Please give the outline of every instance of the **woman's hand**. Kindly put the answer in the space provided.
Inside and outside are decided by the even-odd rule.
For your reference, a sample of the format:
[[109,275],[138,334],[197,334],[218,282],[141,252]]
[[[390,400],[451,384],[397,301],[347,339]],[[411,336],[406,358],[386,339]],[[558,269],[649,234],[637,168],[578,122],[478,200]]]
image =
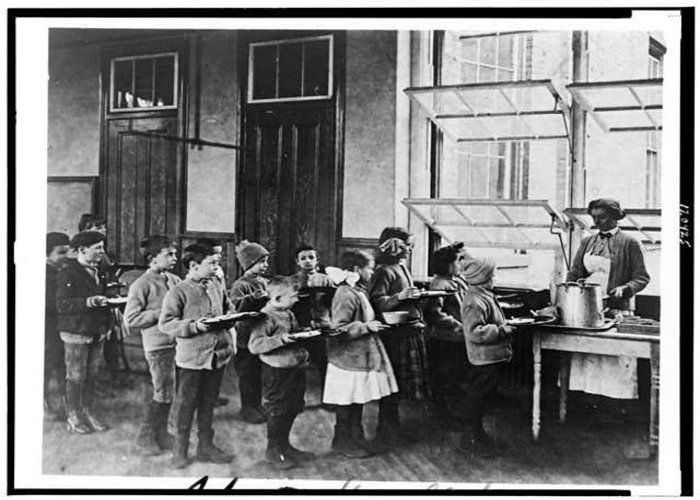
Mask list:
[[401,301],[411,299],[415,299],[419,297],[421,293],[417,287],[408,287],[403,290],[397,295],[397,299]]
[[367,327],[368,331],[375,333],[376,333],[389,329],[389,326],[384,324],[379,321],[375,320],[374,320],[367,322]]
[[616,298],[623,298],[625,293],[625,289],[627,288],[624,284],[623,286],[620,286],[613,288],[608,295]]

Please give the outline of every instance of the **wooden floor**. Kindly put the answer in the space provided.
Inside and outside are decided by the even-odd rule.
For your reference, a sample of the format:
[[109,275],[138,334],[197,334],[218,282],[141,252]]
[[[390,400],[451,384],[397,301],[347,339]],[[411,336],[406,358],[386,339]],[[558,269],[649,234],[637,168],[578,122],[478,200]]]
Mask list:
[[[463,456],[455,451],[460,433],[442,429],[430,416],[426,408],[416,403],[401,406],[402,415],[407,427],[416,438],[414,443],[381,456],[354,460],[341,457],[330,450],[335,415],[315,405],[319,402],[319,386],[314,369],[308,371],[307,409],[295,420],[291,440],[295,446],[315,453],[317,458],[289,471],[281,472],[272,469],[264,460],[266,437],[265,426],[247,424],[237,419],[238,404],[237,383],[234,370],[228,368],[221,393],[232,400],[227,406],[217,409],[215,416],[215,443],[237,454],[234,463],[227,465],[194,463],[182,471],[171,469],[168,456],[144,457],[134,452],[133,445],[144,404],[150,396],[147,374],[131,375],[132,388],[118,390],[104,396],[97,406],[112,428],[107,433],[82,436],[68,434],[60,422],[45,420],[43,469],[46,474],[133,476],[251,478],[282,478],[350,481],[350,486],[359,481],[445,482],[503,484],[577,484],[638,485],[657,484],[657,460],[629,460],[624,457],[624,449],[637,443],[645,431],[648,420],[641,409],[624,423],[601,425],[584,412],[572,408],[569,422],[563,427],[556,422],[556,402],[553,396],[543,400],[543,428],[541,442],[533,443],[530,437],[530,411],[528,394],[524,391],[494,408],[486,418],[487,431],[509,445],[501,457],[487,460]],[[371,437],[376,423],[377,405],[366,406],[364,422],[367,434]],[[131,364],[137,369],[146,367],[135,357]],[[193,430],[192,452],[196,438]]]

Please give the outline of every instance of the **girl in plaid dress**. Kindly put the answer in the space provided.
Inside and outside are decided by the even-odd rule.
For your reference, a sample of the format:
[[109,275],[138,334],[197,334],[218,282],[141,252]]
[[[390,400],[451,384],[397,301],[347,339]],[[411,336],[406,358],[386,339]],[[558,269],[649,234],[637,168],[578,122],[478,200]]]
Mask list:
[[[406,398],[425,400],[430,398],[430,392],[426,346],[424,336],[425,326],[417,300],[421,293],[415,286],[406,265],[412,246],[412,235],[403,228],[389,227],[382,231],[379,241],[379,255],[376,261],[378,265],[369,289],[372,304],[378,314],[390,311],[408,311],[408,322],[394,326],[381,336],[395,372],[399,388],[399,394]],[[398,394],[381,399],[379,406],[378,436],[392,446],[403,444],[408,440],[400,429],[398,405],[399,401]]]

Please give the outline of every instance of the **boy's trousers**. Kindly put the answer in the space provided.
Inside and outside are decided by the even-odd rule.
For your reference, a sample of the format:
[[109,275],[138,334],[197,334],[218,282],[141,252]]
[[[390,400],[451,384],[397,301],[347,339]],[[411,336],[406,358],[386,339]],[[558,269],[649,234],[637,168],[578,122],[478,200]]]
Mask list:
[[197,412],[198,434],[200,442],[211,441],[213,433],[213,414],[217,401],[225,366],[214,370],[201,369],[195,370],[177,367],[178,378],[177,401],[179,403],[176,424],[178,434],[188,437],[190,432],[195,412]]

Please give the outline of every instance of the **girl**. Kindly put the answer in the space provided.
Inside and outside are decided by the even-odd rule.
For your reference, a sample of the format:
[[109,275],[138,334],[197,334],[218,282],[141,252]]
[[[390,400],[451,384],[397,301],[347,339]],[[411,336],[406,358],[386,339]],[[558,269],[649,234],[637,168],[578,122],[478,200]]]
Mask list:
[[448,425],[454,421],[447,404],[447,396],[460,373],[466,368],[467,360],[461,321],[461,307],[466,289],[457,279],[462,270],[464,259],[463,244],[459,243],[438,249],[431,258],[435,275],[430,284],[430,290],[451,292],[455,294],[442,298],[432,298],[427,302],[424,312],[429,334],[427,345],[431,374],[432,390],[434,398],[433,412],[436,417]]
[[[423,334],[425,327],[417,300],[420,296],[420,292],[415,286],[406,265],[412,246],[412,235],[403,228],[389,227],[382,231],[379,241],[380,254],[377,260],[378,266],[369,289],[371,301],[376,311],[381,313],[394,310],[408,312],[408,323],[392,326],[382,338],[392,365],[396,371],[399,390],[404,396],[416,399],[427,399],[430,394],[426,348]],[[400,430],[399,413],[398,408],[399,400],[397,394],[381,399],[379,406],[379,415],[378,436],[388,444],[395,445],[405,444],[408,440]]]
[[361,458],[383,451],[373,443],[367,442],[362,429],[362,405],[373,400],[379,400],[397,392],[398,388],[391,363],[382,343],[377,334],[389,328],[376,320],[366,289],[373,274],[374,260],[364,251],[352,249],[341,254],[341,270],[334,270],[339,286],[332,300],[332,327],[344,333],[328,339],[328,363],[323,402],[336,405],[336,424],[332,448],[349,458]]
[[468,386],[468,405],[466,419],[466,428],[461,440],[459,450],[467,454],[474,454],[485,458],[492,457],[497,451],[495,442],[483,429],[483,417],[486,403],[496,392],[502,370],[512,357],[511,336],[514,329],[505,323],[505,317],[493,293],[493,282],[495,267],[493,261],[473,259],[464,266],[463,276],[469,287],[464,297],[461,314],[467,353],[470,363]]

